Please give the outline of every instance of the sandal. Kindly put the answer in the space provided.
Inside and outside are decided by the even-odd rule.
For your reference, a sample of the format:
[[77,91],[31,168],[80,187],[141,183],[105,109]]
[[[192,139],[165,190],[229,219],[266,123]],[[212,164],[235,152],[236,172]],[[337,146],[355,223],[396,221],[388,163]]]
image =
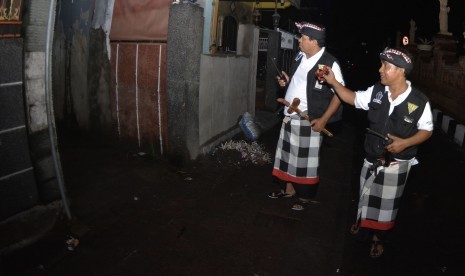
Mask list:
[[300,200],[295,203],[294,204],[291,209],[296,211],[300,211],[306,209],[310,204],[311,203],[306,201]]
[[285,198],[289,198],[294,196],[293,194],[289,194],[282,192],[270,192],[268,195],[268,197],[274,199]]
[[381,257],[384,251],[383,245],[381,241],[379,240],[372,240],[371,245],[370,253],[370,257],[374,258],[378,258]]

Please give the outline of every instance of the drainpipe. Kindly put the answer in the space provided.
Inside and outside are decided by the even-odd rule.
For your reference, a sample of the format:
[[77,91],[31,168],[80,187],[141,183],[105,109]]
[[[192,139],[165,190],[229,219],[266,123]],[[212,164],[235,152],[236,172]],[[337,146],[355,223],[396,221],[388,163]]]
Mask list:
[[64,209],[68,219],[71,220],[71,214],[65,190],[62,171],[60,162],[58,158],[57,149],[56,134],[54,130],[53,103],[52,105],[51,77],[52,71],[50,59],[52,54],[50,45],[53,39],[53,25],[55,18],[56,0],[51,0],[50,3],[49,14],[47,26],[46,40],[45,61],[45,92],[48,128],[51,146],[52,157],[55,171],[60,192],[63,204]]

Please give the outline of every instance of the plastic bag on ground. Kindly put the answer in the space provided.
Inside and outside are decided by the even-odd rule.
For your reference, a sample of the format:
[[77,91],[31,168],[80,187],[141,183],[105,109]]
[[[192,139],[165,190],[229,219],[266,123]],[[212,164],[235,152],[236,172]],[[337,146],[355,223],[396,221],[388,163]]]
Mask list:
[[261,131],[260,127],[256,124],[254,120],[254,116],[248,112],[245,112],[239,122],[239,125],[242,130],[248,139],[252,141],[256,141],[259,137],[261,133]]

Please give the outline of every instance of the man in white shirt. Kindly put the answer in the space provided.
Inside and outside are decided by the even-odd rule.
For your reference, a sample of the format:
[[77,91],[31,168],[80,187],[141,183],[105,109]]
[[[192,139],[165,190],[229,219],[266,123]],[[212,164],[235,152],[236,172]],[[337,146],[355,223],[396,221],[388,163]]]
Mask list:
[[299,45],[300,51],[291,67],[289,75],[283,71],[283,79],[277,77],[279,85],[287,88],[285,98],[288,102],[292,102],[297,97],[300,101],[299,109],[308,114],[311,120],[307,120],[295,112],[291,112],[287,106],[284,111],[285,117],[283,121],[277,147],[272,175],[274,180],[280,188],[280,192],[272,192],[267,195],[271,198],[284,198],[296,195],[300,199],[292,206],[292,210],[303,210],[308,206],[317,193],[319,185],[318,167],[319,163],[319,151],[322,141],[322,131],[328,122],[333,122],[341,119],[342,111],[341,103],[330,86],[323,80],[317,78],[317,71],[326,67],[332,67],[338,81],[344,83],[339,65],[336,58],[326,51],[325,44],[326,29],[312,22],[295,23],[300,32]]
[[364,146],[366,155],[360,178],[360,195],[356,222],[351,228],[351,234],[357,234],[361,231],[368,233],[371,238],[370,257],[378,257],[382,255],[384,249],[382,243],[389,231],[393,228],[403,192],[411,166],[417,164],[416,156],[418,145],[424,142],[432,135],[433,127],[432,114],[428,98],[411,84],[406,78],[413,68],[413,60],[410,54],[404,49],[397,49],[387,48],[380,54],[381,66],[379,70],[380,76],[380,81],[364,91],[353,92],[335,79],[333,71],[329,68],[329,74],[324,76],[328,84],[332,85],[342,101],[368,111],[369,132],[367,133]]

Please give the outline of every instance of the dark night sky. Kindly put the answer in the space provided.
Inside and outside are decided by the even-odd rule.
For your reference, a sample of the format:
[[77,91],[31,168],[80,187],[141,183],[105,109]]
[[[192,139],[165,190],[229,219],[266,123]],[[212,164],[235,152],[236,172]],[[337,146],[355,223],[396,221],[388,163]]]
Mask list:
[[[395,47],[396,41],[396,32],[408,36],[410,27],[410,19],[415,20],[417,28],[416,33],[416,38],[423,37],[431,40],[439,30],[439,0],[393,0],[389,1],[377,0],[360,0],[356,1],[340,0],[301,0],[301,11],[293,8],[278,11],[281,15],[280,28],[287,30],[291,27],[291,32],[296,32],[293,22],[305,20],[312,21],[324,24],[327,28],[327,48],[342,62],[351,61],[359,66],[359,71],[374,72],[373,78],[377,78],[377,68],[379,64],[379,52],[388,44]],[[465,31],[463,25],[465,21],[465,0],[449,0],[448,4],[451,9],[449,15],[449,32],[453,32],[456,39],[463,41],[462,32]],[[263,12],[263,23],[272,28],[271,20],[266,20],[274,11]]]
[[[416,37],[424,37],[430,39],[439,31],[439,0],[392,0],[388,1],[378,0],[360,0],[356,1],[338,0],[301,0],[302,10],[292,9],[280,10],[281,18],[280,27],[284,29],[293,28],[292,22],[304,20],[315,21],[326,25],[328,33],[328,43],[332,42],[346,46],[354,41],[386,41],[389,36],[393,41],[398,30],[404,35],[409,35],[409,19],[415,19],[417,27]],[[449,15],[449,31],[455,33],[457,39],[464,30],[462,25],[465,20],[465,0],[449,0],[448,3],[451,8]],[[274,11],[264,12],[264,24],[271,25],[271,21],[266,20]]]

